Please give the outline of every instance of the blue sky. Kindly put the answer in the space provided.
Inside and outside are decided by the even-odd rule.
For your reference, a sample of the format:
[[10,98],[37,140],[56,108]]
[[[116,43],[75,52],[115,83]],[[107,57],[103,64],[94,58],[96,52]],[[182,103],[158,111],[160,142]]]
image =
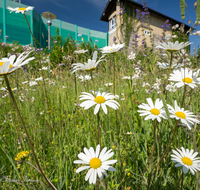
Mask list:
[[[27,5],[34,6],[36,11],[40,13],[47,11],[51,12],[57,15],[57,19],[58,19],[87,28],[104,32],[108,32],[108,23],[100,20],[101,15],[106,5],[107,0],[30,0],[21,0],[22,3]],[[155,10],[163,14],[181,22],[180,0],[146,0],[147,7]],[[188,22],[191,18],[191,22],[190,26],[194,26],[194,23],[196,19],[196,13],[194,10],[194,4],[196,0],[185,0],[187,6],[186,11],[186,17],[184,22],[188,24]],[[195,37],[194,35],[189,38],[193,43],[192,48],[194,48],[195,41]],[[134,0],[142,5],[143,0]],[[197,39],[197,44],[199,44],[199,36]]]

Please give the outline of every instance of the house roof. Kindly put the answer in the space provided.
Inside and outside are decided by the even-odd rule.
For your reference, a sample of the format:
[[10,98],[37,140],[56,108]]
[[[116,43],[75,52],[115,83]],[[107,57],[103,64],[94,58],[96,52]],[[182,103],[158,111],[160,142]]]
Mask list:
[[[108,1],[100,18],[100,20],[107,22],[108,22],[108,19],[110,15],[113,12],[111,12],[113,9],[114,7],[116,10],[116,3],[117,1],[126,2],[124,1],[129,2],[140,7],[143,7],[143,5],[136,2],[132,0],[108,0]],[[176,23],[180,25],[183,23],[181,22],[176,20],[170,17],[156,11],[150,8],[147,9],[151,12],[159,15]],[[189,28],[193,28],[191,27],[190,26],[185,24],[186,29],[189,30]]]

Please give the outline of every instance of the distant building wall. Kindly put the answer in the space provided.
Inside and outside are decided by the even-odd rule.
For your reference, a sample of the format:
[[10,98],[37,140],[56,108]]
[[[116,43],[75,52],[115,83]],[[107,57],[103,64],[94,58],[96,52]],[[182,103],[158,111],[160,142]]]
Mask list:
[[[6,42],[5,35],[9,36],[7,42],[12,43],[13,41],[17,41],[22,45],[33,44],[33,40],[31,35],[27,24],[23,14],[12,12],[11,14],[7,7],[9,6],[13,8],[18,7],[29,7],[26,5],[17,3],[10,0],[0,0],[0,28],[1,32],[0,39],[1,41]],[[60,35],[63,36],[63,41],[66,38],[71,36],[73,40],[78,41],[83,41],[85,42],[90,41],[90,37],[92,39],[93,43],[95,43],[98,47],[102,47],[107,46],[107,33],[92,30],[75,25],[70,23],[56,19],[52,21],[51,32],[51,36],[54,36],[57,28],[60,30]],[[43,18],[37,11],[33,10],[25,13],[29,22],[31,28],[34,36],[41,45],[42,47],[46,48],[48,44],[47,42],[48,38],[48,30],[47,19]],[[82,37],[78,36],[78,34],[82,34]]]

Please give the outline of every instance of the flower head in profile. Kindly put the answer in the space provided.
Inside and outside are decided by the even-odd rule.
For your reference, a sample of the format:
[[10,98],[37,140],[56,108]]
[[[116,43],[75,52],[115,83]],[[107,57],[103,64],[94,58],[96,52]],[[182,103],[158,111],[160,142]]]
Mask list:
[[101,59],[105,56],[103,56],[97,61],[96,62],[97,58],[97,51],[95,51],[93,55],[92,61],[91,59],[88,59],[88,62],[83,64],[81,63],[76,63],[72,64],[73,68],[72,73],[73,73],[79,70],[90,71],[91,71],[95,70],[99,63],[105,59]]
[[[160,68],[165,69],[169,69],[170,68],[170,64],[168,63],[166,63],[162,62],[164,63],[158,62],[159,69]],[[183,67],[185,65],[183,64],[172,64],[171,67],[171,69],[176,69],[180,67]]]
[[103,54],[106,53],[115,53],[119,51],[119,50],[125,46],[124,42],[123,44],[116,44],[115,46],[115,44],[112,46],[106,46],[102,48],[100,48],[100,49]]
[[152,119],[152,120],[157,119],[158,122],[162,121],[161,120],[161,118],[167,119],[166,116],[165,110],[163,108],[163,104],[162,100],[160,100],[157,98],[155,102],[155,106],[151,98],[147,98],[148,105],[143,103],[137,107],[144,109],[145,110],[138,110],[139,113],[141,113],[140,116],[148,116],[145,119],[145,120]]
[[172,150],[173,153],[175,153],[170,156],[172,157],[171,160],[176,163],[178,163],[174,166],[177,167],[183,166],[183,171],[186,175],[189,169],[191,173],[193,176],[197,170],[200,171],[200,159],[199,157],[195,158],[198,154],[198,152],[195,152],[195,154],[193,149],[190,150],[190,152],[187,148],[186,151],[182,146],[180,151],[177,147],[176,149],[178,150]]
[[73,52],[79,54],[83,54],[89,51],[87,50],[86,50],[80,49],[82,50],[77,50]]
[[82,92],[82,95],[80,95],[80,100],[87,100],[80,104],[80,107],[83,107],[84,109],[88,109],[93,106],[96,105],[94,111],[95,116],[99,111],[101,107],[106,115],[107,113],[107,107],[105,106],[108,106],[116,110],[117,109],[120,107],[119,103],[113,99],[115,99],[115,96],[110,93],[103,92],[102,94],[98,91],[97,93],[96,91],[96,96],[94,96],[91,94],[86,92]]
[[175,99],[175,108],[171,107],[173,106],[168,105],[170,116],[170,118],[175,118],[177,120],[181,120],[182,123],[186,125],[189,129],[190,131],[191,129],[191,125],[194,125],[194,123],[199,123],[199,119],[198,121],[195,117],[198,117],[194,115],[193,114],[193,113],[189,111],[185,111],[184,108],[180,108],[177,104],[177,102]]
[[30,6],[26,8],[24,7],[19,7],[21,8],[17,7],[15,8],[7,7],[8,10],[10,10],[10,14],[12,12],[18,13],[22,13],[23,14],[28,11],[31,10],[35,9],[33,8],[35,7]]
[[97,175],[98,175],[100,179],[103,179],[103,174],[107,176],[107,174],[105,170],[112,171],[116,171],[116,169],[109,165],[112,164],[113,164],[117,162],[117,160],[109,160],[114,154],[111,149],[107,151],[107,147],[104,147],[100,153],[100,145],[97,145],[96,150],[95,152],[91,146],[90,149],[84,148],[84,153],[81,152],[78,156],[80,160],[75,160],[74,163],[77,164],[86,164],[86,166],[79,167],[76,171],[76,173],[78,173],[84,170],[89,169],[85,177],[85,181],[87,181],[89,178],[89,182],[90,184],[94,184],[96,183]]
[[171,42],[166,42],[168,43],[164,42],[163,43],[159,42],[158,44],[159,45],[155,47],[158,48],[163,49],[167,51],[172,51],[170,52],[174,51],[178,51],[182,49],[191,44],[191,42],[184,42],[186,43],[182,42],[180,44],[177,40],[175,43]]
[[[0,75],[6,75],[11,73],[20,68],[24,65],[30,63],[28,62],[32,60],[36,58],[34,57],[33,57],[26,59],[30,53],[30,52],[26,54],[25,53],[24,51],[23,53],[19,55],[17,59],[15,55],[12,55],[8,58],[2,58],[0,61]],[[16,62],[15,60],[16,58]]]
[[198,71],[193,73],[193,71],[188,69],[189,68],[185,68],[185,71],[184,68],[179,69],[181,70],[174,70],[173,73],[170,74],[169,81],[171,81],[178,82],[174,85],[178,87],[176,88],[179,88],[183,86],[185,85],[183,84],[190,86],[191,88],[198,87],[195,85],[200,83],[200,78],[197,78],[199,74],[200,69],[199,71],[198,69]]

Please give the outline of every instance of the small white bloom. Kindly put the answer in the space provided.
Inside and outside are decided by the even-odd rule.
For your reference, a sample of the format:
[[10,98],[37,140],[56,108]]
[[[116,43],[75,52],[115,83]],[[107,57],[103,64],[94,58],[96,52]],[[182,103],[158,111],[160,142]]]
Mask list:
[[177,40],[175,43],[171,42],[166,42],[168,43],[164,42],[163,43],[159,42],[158,44],[159,45],[155,47],[157,48],[164,49],[164,50],[169,51],[178,51],[183,48],[184,48],[192,43],[190,42],[184,42],[186,43],[182,42],[180,44]]
[[94,114],[96,115],[100,109],[101,106],[105,114],[107,114],[107,107],[105,106],[108,106],[116,110],[117,109],[118,109],[120,105],[119,104],[117,101],[113,100],[116,97],[110,93],[103,92],[102,95],[99,91],[97,92],[95,97],[91,94],[86,92],[82,92],[82,95],[80,95],[80,100],[87,100],[80,104],[80,107],[84,107],[84,109],[88,109],[93,106],[96,105],[94,110]]
[[81,152],[78,156],[80,160],[75,160],[74,163],[77,164],[86,164],[86,166],[79,167],[76,171],[76,173],[78,173],[84,170],[89,169],[85,177],[85,181],[87,181],[89,178],[89,182],[90,184],[94,184],[96,183],[97,175],[98,175],[100,179],[103,179],[103,174],[107,176],[107,174],[105,170],[112,171],[118,171],[109,164],[113,164],[117,162],[117,160],[109,160],[114,154],[111,149],[107,151],[107,147],[103,148],[101,152],[100,151],[100,145],[97,145],[96,150],[95,152],[91,146],[90,149],[84,148],[84,153]]
[[190,131],[191,129],[191,125],[194,125],[196,123],[200,123],[199,120],[196,119],[197,116],[193,115],[193,113],[189,111],[185,110],[183,109],[185,108],[181,108],[177,105],[177,101],[175,99],[175,108],[174,108],[170,105],[168,105],[170,116],[170,118],[176,118],[174,119],[179,120],[189,128]]
[[86,50],[80,49],[82,50],[77,50],[73,52],[79,54],[83,54],[89,51],[87,50]]
[[106,46],[102,48],[99,49],[103,51],[100,52],[105,53],[115,53],[119,51],[119,50],[125,46],[125,43],[121,44],[116,44],[118,45],[113,44],[113,46]]
[[33,86],[38,84],[38,83],[34,81],[30,81],[29,84],[29,86]]
[[200,78],[197,78],[199,74],[200,69],[199,71],[198,69],[198,71],[193,73],[193,71],[188,69],[189,68],[185,68],[185,71],[184,68],[179,69],[181,70],[174,70],[173,73],[170,74],[169,81],[173,81],[178,82],[174,85],[178,88],[182,87],[183,86],[185,85],[183,84],[190,86],[192,88],[197,87],[197,85],[195,85],[200,83]]
[[155,106],[151,98],[147,98],[148,105],[143,103],[137,107],[144,109],[145,110],[138,110],[139,113],[141,113],[140,116],[148,116],[145,119],[145,120],[152,119],[152,120],[157,119],[158,122],[161,122],[161,118],[167,119],[165,111],[163,108],[163,104],[162,100],[160,100],[157,98],[155,102]]
[[131,53],[128,57],[127,59],[130,60],[134,60],[136,58],[135,53],[134,54],[132,50]]
[[35,81],[39,81],[43,80],[43,77],[38,77],[40,78],[36,78]]
[[183,171],[185,174],[189,172],[187,171],[190,170],[191,174],[194,175],[197,170],[200,171],[200,159],[199,157],[195,158],[198,154],[198,152],[193,153],[195,152],[194,151],[192,148],[189,152],[189,149],[187,149],[185,150],[182,146],[180,151],[177,147],[176,150],[172,150],[172,152],[175,154],[171,154],[171,160],[176,163],[178,163],[174,166],[177,167],[183,166]]
[[31,10],[33,10],[35,8],[31,6],[26,7],[28,8],[22,7],[18,8],[20,7],[13,8],[9,7],[6,8],[11,11],[10,12],[10,13],[13,12],[18,13],[22,13],[23,14],[28,11]]

